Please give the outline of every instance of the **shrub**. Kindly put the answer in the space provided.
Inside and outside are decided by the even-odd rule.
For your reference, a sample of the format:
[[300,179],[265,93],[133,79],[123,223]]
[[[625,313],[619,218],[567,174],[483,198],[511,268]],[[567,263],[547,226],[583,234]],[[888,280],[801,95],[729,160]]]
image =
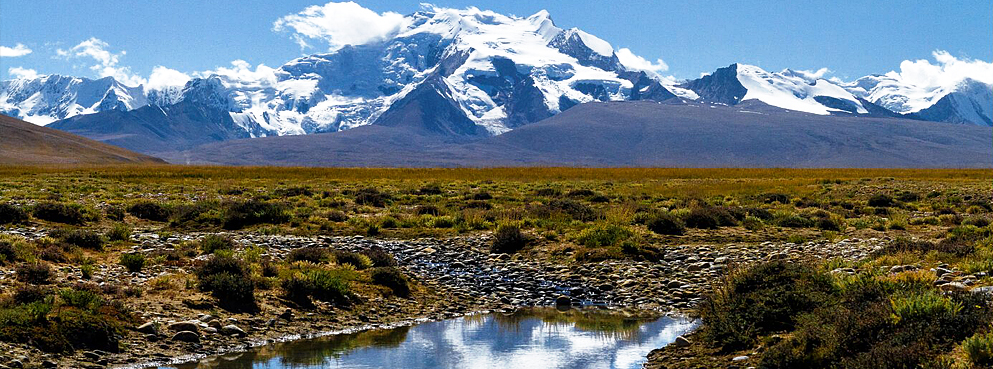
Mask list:
[[897,298],[891,301],[893,312],[893,319],[895,324],[906,323],[938,318],[948,317],[952,317],[960,312],[964,308],[961,304],[953,301],[930,290],[923,293],[912,293],[908,296]]
[[756,231],[764,228],[765,224],[763,220],[757,217],[753,216],[748,216],[742,221],[742,225],[749,230]]
[[355,203],[361,205],[367,205],[377,207],[385,207],[386,203],[391,200],[391,196],[381,192],[375,188],[363,188],[365,189],[358,190],[355,195]]
[[577,242],[587,247],[602,247],[616,245],[622,241],[628,239],[632,234],[629,230],[621,226],[610,224],[600,224],[587,228],[580,232],[577,238]]
[[649,219],[646,224],[647,228],[654,233],[666,235],[681,235],[685,233],[686,227],[685,222],[677,217],[668,213],[661,213]]
[[314,269],[298,273],[284,280],[281,285],[288,299],[303,304],[310,304],[309,299],[312,297],[317,300],[335,303],[335,304],[344,305],[350,304],[351,294],[349,286],[347,282],[337,275],[330,271],[321,269]]
[[80,205],[76,204],[67,204],[51,202],[40,203],[35,205],[32,212],[36,218],[52,222],[77,225],[85,223],[86,217]]
[[21,304],[28,304],[44,300],[49,295],[47,289],[34,285],[22,285],[17,288],[11,298],[14,303]]
[[102,299],[93,291],[85,289],[64,288],[58,291],[58,295],[61,301],[63,306],[69,306],[87,310],[91,310],[102,304]]
[[365,231],[367,236],[375,236],[380,234],[380,229],[379,225],[375,224],[369,224]]
[[561,191],[557,189],[553,188],[543,188],[535,191],[535,196],[544,197],[557,197],[561,195]]
[[170,216],[170,210],[156,202],[147,200],[143,200],[130,205],[127,209],[128,213],[140,219],[161,222],[167,221]]
[[373,283],[390,288],[396,296],[408,298],[410,294],[410,289],[408,281],[398,269],[394,267],[379,267],[371,269],[370,273]]
[[545,212],[557,212],[567,214],[573,219],[586,222],[596,220],[602,218],[602,215],[589,206],[573,200],[567,199],[556,200],[551,201],[540,209]]
[[494,237],[491,246],[491,253],[501,253],[512,254],[517,252],[524,248],[530,240],[521,232],[518,226],[514,225],[500,225],[494,234]]
[[706,296],[700,307],[700,313],[703,320],[702,337],[726,350],[734,350],[749,347],[760,334],[793,329],[800,315],[823,305],[833,299],[837,292],[830,276],[819,272],[809,266],[776,261],[745,269],[735,270],[724,278],[711,294]]
[[57,238],[68,244],[87,249],[96,250],[100,250],[103,248],[105,241],[102,236],[93,232],[84,230],[74,230],[70,231],[66,230],[57,230],[52,232],[52,236]]
[[812,227],[815,223],[810,219],[806,217],[799,215],[791,213],[784,213],[782,214],[777,214],[773,220],[774,224],[781,227],[794,228],[805,228]]
[[417,215],[427,215],[438,216],[442,213],[437,206],[431,205],[422,205],[417,207],[416,206],[414,213]]
[[789,196],[785,194],[777,193],[769,193],[761,196],[764,203],[771,203],[778,202],[782,204],[789,204]]
[[0,225],[7,224],[12,224],[25,223],[28,219],[28,213],[21,208],[7,203],[2,203],[0,206]]
[[331,253],[338,264],[350,264],[359,270],[366,269],[372,266],[372,262],[369,257],[358,253],[341,250],[336,250]]
[[475,200],[483,201],[493,199],[493,197],[490,193],[483,191],[481,192],[477,192],[470,196],[470,199]]
[[438,195],[443,193],[442,189],[437,185],[430,185],[422,187],[416,191],[416,194],[421,195]]
[[815,221],[817,228],[822,230],[833,231],[844,231],[844,221],[839,217],[828,216],[830,217],[823,217],[819,218]]
[[306,247],[292,250],[287,256],[287,260],[291,262],[300,261],[308,261],[314,263],[320,263],[327,260],[330,257],[327,249],[315,247]]
[[492,209],[492,205],[486,201],[476,200],[468,201],[460,206],[464,209],[478,209],[487,210]]
[[344,212],[340,211],[333,211],[329,213],[328,212],[327,218],[329,221],[336,222],[345,222],[349,220],[349,218]]
[[120,259],[120,264],[125,267],[128,271],[133,273],[140,272],[145,265],[146,264],[146,260],[143,254],[135,252],[137,253],[127,253],[121,254]]
[[307,187],[290,187],[288,188],[280,188],[273,191],[273,195],[277,197],[284,197],[282,198],[301,196],[305,196],[309,197],[313,195],[313,192]]
[[895,206],[896,202],[892,197],[886,194],[876,194],[869,198],[867,205],[874,207],[879,207],[883,208]]
[[720,226],[720,222],[715,212],[709,210],[710,208],[696,207],[691,209],[689,214],[686,215],[685,222],[688,227],[702,229],[715,229]]
[[976,227],[980,227],[980,228],[988,226],[990,222],[987,218],[979,217],[973,217],[965,220],[960,224],[967,225],[971,225]]
[[104,211],[106,217],[111,220],[119,222],[123,221],[125,219],[126,211],[125,209],[119,206],[108,206]]
[[231,204],[227,207],[224,215],[223,226],[226,229],[240,229],[249,226],[260,224],[279,224],[289,222],[290,216],[282,205],[255,200],[251,200],[244,202],[236,202]]
[[382,228],[391,229],[398,228],[399,226],[399,221],[395,218],[391,216],[387,216],[382,219],[380,223],[380,227]]
[[968,360],[973,364],[986,367],[993,366],[993,333],[989,332],[984,333],[978,333],[970,337],[963,341],[962,346]]
[[230,310],[237,311],[249,310],[255,308],[255,284],[250,275],[248,265],[244,262],[231,256],[214,255],[194,270],[199,282],[200,291],[210,292],[213,297],[217,299],[220,305]]
[[212,234],[203,237],[199,242],[199,246],[203,254],[212,254],[219,250],[233,250],[235,245],[233,240],[229,237]]
[[587,189],[577,189],[569,191],[566,195],[567,197],[580,198],[587,198],[597,195],[594,191]]
[[0,240],[0,265],[10,262],[14,262],[18,259],[16,250],[13,243],[5,240]]
[[46,263],[25,263],[18,265],[15,269],[16,277],[19,281],[32,284],[51,284],[54,273],[50,265]]
[[111,230],[107,232],[106,237],[111,241],[129,241],[131,237],[132,232],[132,228],[124,223],[115,224]]
[[369,258],[372,263],[372,267],[393,267],[397,266],[397,263],[393,256],[382,248],[378,246],[372,246],[372,247],[362,251],[361,253]]

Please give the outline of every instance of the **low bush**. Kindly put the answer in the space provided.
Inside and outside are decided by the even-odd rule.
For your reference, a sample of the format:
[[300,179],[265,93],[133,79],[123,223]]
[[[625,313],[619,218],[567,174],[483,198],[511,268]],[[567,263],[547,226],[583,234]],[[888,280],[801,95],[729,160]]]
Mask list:
[[136,218],[153,221],[164,222],[168,220],[171,214],[168,208],[156,202],[148,200],[143,200],[130,205],[127,209],[127,212]]
[[212,234],[203,237],[199,242],[199,248],[203,254],[212,254],[220,250],[233,250],[235,246],[234,242],[230,237]]
[[776,261],[733,271],[725,277],[712,293],[706,296],[699,309],[703,320],[702,337],[725,350],[735,350],[750,347],[759,336],[773,332],[793,329],[800,315],[830,302],[837,293],[831,277],[808,266]]
[[567,197],[578,198],[589,198],[594,196],[597,194],[593,191],[588,189],[576,189],[569,191],[566,195]]
[[544,197],[557,197],[562,195],[561,191],[557,189],[553,188],[543,188],[535,191],[535,196]]
[[132,228],[125,224],[121,223],[117,223],[107,232],[106,237],[111,241],[129,241],[131,237],[132,232]]
[[341,211],[332,211],[327,214],[327,219],[332,222],[345,222],[349,220],[349,219],[348,215]]
[[575,220],[586,222],[601,219],[602,215],[597,211],[591,207],[582,203],[569,199],[558,199],[550,201],[548,204],[542,206],[537,209],[537,214],[539,218],[549,218],[552,213],[558,213],[565,214]]
[[297,273],[282,281],[281,286],[285,293],[287,299],[306,305],[310,305],[310,298],[322,301],[330,302],[339,305],[350,305],[352,296],[348,282],[342,279],[341,277],[330,271],[322,269],[313,269]]
[[17,280],[26,283],[39,285],[44,284],[51,284],[54,276],[54,272],[49,264],[45,263],[24,263],[17,266],[15,270]]
[[473,194],[468,198],[472,200],[482,201],[489,200],[493,199],[493,197],[490,193],[483,191],[482,192],[478,192]]
[[354,266],[356,269],[361,270],[366,269],[372,266],[372,261],[366,255],[342,250],[336,250],[332,252],[333,259],[339,264],[348,264]]
[[761,196],[763,202],[768,204],[769,203],[773,203],[777,202],[783,204],[790,204],[789,196],[785,194],[777,193],[769,193]]
[[0,203],[0,225],[9,224],[17,224],[26,222],[29,218],[28,213],[20,207],[5,203]]
[[439,195],[443,193],[442,189],[437,185],[428,185],[420,188],[414,194],[425,196],[432,195]]
[[892,197],[886,194],[876,194],[869,198],[867,204],[872,207],[883,208],[892,207],[896,205],[896,200]]
[[962,346],[967,358],[971,364],[983,367],[989,367],[993,366],[993,333],[988,332],[978,333],[970,337],[963,341]]
[[361,253],[370,259],[373,267],[393,267],[397,266],[397,263],[393,256],[382,248],[378,246],[374,246],[370,248],[362,251]]
[[370,275],[372,279],[373,283],[390,288],[396,296],[405,298],[410,296],[410,290],[409,283],[405,276],[396,267],[378,267],[370,270]]
[[75,204],[68,204],[53,202],[45,202],[34,205],[32,212],[34,217],[42,220],[59,223],[77,225],[83,224],[87,221],[87,217],[83,210],[82,206]]
[[78,229],[76,230],[68,230],[62,229],[60,230],[51,231],[51,236],[71,245],[86,249],[97,250],[102,250],[106,240],[100,235],[90,231]]
[[328,249],[316,247],[305,247],[292,250],[287,256],[287,260],[291,262],[300,261],[306,261],[314,263],[320,263],[329,260],[329,254]]
[[377,207],[385,207],[387,203],[391,200],[391,196],[388,194],[380,192],[377,188],[365,188],[357,191],[355,194],[355,203],[361,205],[365,205]]
[[688,227],[702,229],[716,229],[721,225],[721,221],[718,217],[718,214],[709,207],[694,207],[685,217],[685,222]]
[[29,344],[46,352],[61,353],[69,353],[75,350],[86,349],[119,352],[125,324],[129,324],[134,319],[118,304],[108,303],[89,290],[61,289],[57,299],[48,291],[38,289],[30,291],[19,290],[15,298],[0,304],[0,341]]
[[747,216],[742,222],[742,226],[749,230],[755,231],[760,230],[765,227],[765,222],[760,218],[752,216]]
[[617,245],[622,241],[626,240],[632,235],[631,231],[624,227],[613,224],[598,224],[585,229],[580,232],[576,239],[578,243],[584,246],[593,248]]
[[668,213],[662,213],[648,219],[646,223],[647,228],[654,233],[666,235],[681,235],[685,233],[686,225],[684,221],[673,215]]
[[774,215],[773,224],[781,227],[792,228],[808,228],[815,225],[814,221],[806,217],[792,213],[782,213]]
[[232,256],[220,255],[215,255],[196,267],[194,272],[198,279],[198,286],[201,291],[210,292],[212,296],[218,300],[220,306],[233,311],[247,311],[255,308],[255,283],[250,274],[250,269],[246,263]]
[[490,246],[490,252],[497,254],[512,254],[522,250],[528,243],[528,237],[523,234],[517,225],[504,224],[499,226],[493,234],[493,242]]
[[145,265],[146,264],[146,260],[143,254],[135,252],[137,253],[127,253],[121,254],[119,263],[127,269],[128,271],[133,273],[140,272]]
[[280,224],[289,222],[291,217],[283,205],[276,204],[257,200],[252,200],[244,202],[237,202],[229,204],[225,210],[223,218],[223,227],[226,229],[241,229],[245,227],[261,224]]
[[304,196],[309,197],[313,195],[313,191],[307,187],[291,187],[287,188],[280,188],[273,191],[273,196],[278,197],[284,198],[300,196]]
[[440,209],[436,206],[432,205],[420,205],[413,210],[416,215],[426,215],[439,216],[441,213]]

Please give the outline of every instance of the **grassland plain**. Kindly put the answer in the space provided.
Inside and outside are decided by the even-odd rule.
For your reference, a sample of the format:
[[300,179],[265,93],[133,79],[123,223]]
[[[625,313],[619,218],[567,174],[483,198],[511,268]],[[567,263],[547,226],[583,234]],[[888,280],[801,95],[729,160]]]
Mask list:
[[[993,285],[993,241],[990,223],[992,170],[600,169],[572,168],[418,169],[353,169],[150,166],[104,167],[0,167],[0,286],[0,335],[5,365],[103,366],[222,351],[251,339],[272,339],[291,334],[446,316],[544,301],[548,296],[474,295],[397,260],[482,251],[494,255],[478,262],[513,263],[591,285],[571,288],[610,294],[613,306],[679,310],[702,317],[703,326],[686,341],[651,354],[651,365],[659,367],[967,367],[988,365],[993,352],[988,285]],[[616,286],[575,274],[607,269],[627,279]],[[835,250],[868,241],[872,249],[856,253]]]

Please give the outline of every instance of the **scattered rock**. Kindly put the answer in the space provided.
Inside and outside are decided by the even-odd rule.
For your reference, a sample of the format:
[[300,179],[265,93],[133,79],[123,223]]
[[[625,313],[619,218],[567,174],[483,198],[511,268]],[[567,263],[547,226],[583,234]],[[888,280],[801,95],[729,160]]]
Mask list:
[[672,345],[676,347],[686,347],[691,345],[693,343],[686,338],[682,336],[677,336]]
[[168,326],[169,330],[174,331],[185,331],[196,332],[199,330],[199,326],[196,322],[188,321],[180,322],[173,323]]
[[158,334],[158,329],[155,323],[151,322],[147,322],[137,327],[137,331],[141,333],[154,335]]
[[559,295],[555,300],[555,304],[557,307],[570,306],[571,306],[572,302],[572,300],[569,296]]
[[232,336],[243,337],[247,335],[246,332],[237,326],[232,324],[233,325],[226,325],[221,328],[220,331],[222,334]]
[[200,335],[192,331],[181,331],[177,333],[172,337],[173,342],[174,341],[186,342],[193,343],[200,343]]

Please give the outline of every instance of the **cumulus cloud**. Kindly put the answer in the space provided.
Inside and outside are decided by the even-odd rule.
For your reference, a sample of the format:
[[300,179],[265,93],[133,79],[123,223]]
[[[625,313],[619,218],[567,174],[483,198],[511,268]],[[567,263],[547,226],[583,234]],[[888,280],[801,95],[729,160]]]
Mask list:
[[803,76],[808,79],[815,80],[824,78],[828,74],[832,72],[829,68],[821,68],[815,71],[805,70],[795,70],[795,72]]
[[275,86],[277,82],[276,70],[263,64],[259,64],[253,71],[251,64],[243,60],[236,60],[231,62],[232,68],[222,67],[208,71],[195,73],[196,77],[205,78],[212,76],[217,76],[226,84],[230,87],[245,88],[262,88]]
[[394,12],[377,13],[354,2],[330,2],[326,4],[311,6],[298,13],[287,15],[276,20],[273,24],[273,30],[278,32],[287,31],[292,32],[291,37],[303,48],[311,47],[308,41],[313,40],[328,43],[330,51],[336,50],[346,45],[357,45],[384,39],[394,34],[404,26],[407,21],[402,15]]
[[17,43],[14,47],[0,46],[0,57],[20,57],[32,53],[32,50],[20,43]]
[[890,71],[887,75],[917,87],[928,89],[953,87],[968,78],[989,84],[993,84],[993,63],[965,58],[960,59],[943,50],[936,50],[932,54],[937,64],[933,64],[928,60],[922,59],[913,61],[905,60],[900,65],[900,71]]
[[180,87],[185,85],[191,78],[190,76],[179,71],[162,66],[155,66],[147,81],[146,87],[149,89],[161,89],[169,87]]
[[34,69],[28,69],[20,67],[13,67],[8,69],[8,74],[16,79],[34,79],[40,76]]
[[109,44],[95,37],[91,37],[68,50],[57,49],[57,55],[67,58],[90,58],[99,63],[91,66],[90,69],[94,71],[101,77],[112,77],[126,85],[135,86],[147,83],[145,79],[132,73],[130,67],[122,66],[118,65],[120,57],[126,55],[126,50],[116,54],[108,50]]
[[630,69],[648,72],[660,77],[662,73],[669,69],[668,65],[661,59],[657,59],[654,63],[635,54],[629,48],[621,48],[615,52],[615,53],[622,65]]

